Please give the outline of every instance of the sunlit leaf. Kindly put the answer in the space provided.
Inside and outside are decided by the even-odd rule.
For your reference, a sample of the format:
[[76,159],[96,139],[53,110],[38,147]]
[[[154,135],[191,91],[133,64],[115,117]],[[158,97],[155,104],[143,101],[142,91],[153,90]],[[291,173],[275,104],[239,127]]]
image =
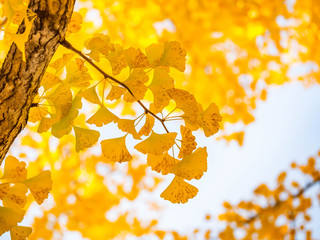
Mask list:
[[87,123],[92,124],[94,124],[98,127],[102,127],[102,126],[107,124],[111,122],[117,122],[119,118],[111,112],[104,106],[101,106],[97,112],[87,120]]
[[102,155],[108,160],[112,162],[120,162],[118,163],[130,161],[132,157],[128,151],[125,142],[125,137],[126,136],[118,138],[108,139],[101,141]]
[[185,203],[190,199],[196,196],[198,189],[192,185],[182,180],[184,179],[177,177],[175,177],[167,188],[162,192],[160,196],[166,200],[168,200],[173,203]]
[[17,223],[21,222],[23,218],[24,214],[24,211],[19,209],[15,209],[3,207],[0,206],[0,235],[1,235],[7,231],[8,231],[13,227],[17,225]]
[[11,240],[26,240],[32,232],[32,228],[31,227],[15,226],[11,228],[10,231]]
[[177,133],[171,132],[173,133],[158,134],[152,131],[151,135],[148,138],[141,142],[136,145],[135,148],[136,149],[142,153],[146,154],[150,153],[148,154],[160,155],[166,151],[168,151],[173,145],[174,144]]
[[28,179],[22,182],[28,187],[34,198],[39,205],[43,203],[43,202],[48,196],[49,192],[52,188],[51,172],[47,170],[42,172],[36,176]]
[[100,136],[100,134],[98,131],[89,129],[82,128],[74,126],[73,126],[75,134],[76,140],[76,152],[78,152],[90,147],[92,147],[98,140]]
[[4,169],[4,173],[2,177],[2,179],[12,182],[25,180],[27,175],[26,165],[25,162],[20,161],[14,157],[10,155],[6,157],[5,162]]
[[207,156],[208,156],[207,152],[206,147],[202,148],[199,148],[194,152],[190,155],[184,156],[182,160],[180,162],[173,166],[171,170],[175,175],[183,178],[187,180],[195,179],[199,179],[202,177],[203,173],[207,171]]

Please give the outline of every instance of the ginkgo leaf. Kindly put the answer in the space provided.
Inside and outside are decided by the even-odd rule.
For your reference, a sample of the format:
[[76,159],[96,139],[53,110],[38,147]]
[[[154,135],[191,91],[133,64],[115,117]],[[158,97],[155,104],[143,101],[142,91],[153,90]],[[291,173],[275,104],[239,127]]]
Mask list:
[[148,136],[151,132],[153,128],[155,120],[155,118],[149,114],[146,114],[146,118],[145,123],[141,129],[140,129],[138,133],[140,136],[145,135],[143,136]]
[[15,209],[11,208],[3,207],[0,206],[0,236],[7,231],[8,231],[13,227],[17,225],[17,223],[21,222],[24,216],[24,211],[19,209]]
[[92,147],[98,140],[100,136],[100,134],[98,131],[89,129],[82,128],[74,126],[74,130],[76,139],[76,152],[78,152],[90,147]]
[[88,101],[95,104],[101,105],[101,102],[96,91],[96,86],[93,86],[87,89],[82,92],[81,91],[81,96]]
[[12,182],[25,180],[27,176],[27,173],[26,166],[25,162],[19,162],[19,160],[14,157],[10,155],[8,156],[7,156],[5,160],[4,173],[2,177],[2,179]]
[[161,155],[158,155],[148,154],[147,161],[148,165],[150,166],[152,170],[159,172],[157,173],[161,173],[164,175],[168,175],[166,174],[171,173],[171,169],[175,164],[179,162],[179,161],[171,156],[166,152]]
[[127,64],[131,69],[134,68],[143,68],[148,67],[149,63],[147,57],[142,53],[140,49],[136,49],[131,47],[131,48],[124,50],[124,53]]
[[20,24],[20,21],[14,20],[16,14],[19,12],[23,13],[20,18],[21,22],[26,15],[26,13],[27,7],[22,0],[5,0],[7,1],[2,1],[2,16],[5,16],[7,19],[9,25],[11,21],[15,24]]
[[25,43],[27,42],[29,35],[30,32],[32,27],[33,22],[35,18],[33,18],[30,20],[26,16],[25,21],[25,29],[23,33],[19,34],[9,34],[12,35],[12,39],[13,41],[21,52],[22,53],[22,57],[23,61],[26,61],[25,52]]
[[158,134],[152,131],[151,135],[148,138],[141,142],[137,144],[134,148],[142,153],[146,154],[150,153],[148,154],[160,155],[166,151],[168,151],[173,145],[174,144],[177,133],[171,132],[173,133]]
[[45,72],[45,73],[41,81],[41,86],[43,86],[44,90],[45,91],[46,91],[51,88],[62,82],[62,80],[55,75],[49,72]]
[[172,173],[187,180],[195,179],[199,180],[202,176],[204,174],[202,173],[207,171],[207,156],[208,156],[207,152],[206,147],[202,148],[199,148],[194,152],[190,155],[184,156],[182,160],[178,163],[172,167]]
[[169,89],[174,88],[174,81],[170,76],[168,72],[165,68],[158,67],[154,69],[154,72],[153,79],[149,87],[153,94],[154,98],[154,107],[157,112],[161,112],[165,106],[166,107],[169,103],[172,98],[167,94],[166,90]]
[[160,65],[160,62],[163,55],[164,49],[165,48],[161,45],[159,44],[152,44],[146,48],[146,54],[151,67],[156,67]]
[[114,46],[111,42],[110,44],[110,40],[109,36],[102,34],[94,34],[94,37],[89,39],[85,41],[85,47],[89,50],[91,50],[89,54],[88,55],[94,60],[99,62],[100,58],[100,53],[106,56],[108,56],[108,55],[110,51],[114,51]]
[[169,94],[169,95],[176,103],[177,108],[178,108],[184,111],[185,115],[188,115],[188,118],[192,120],[194,120],[197,118],[198,110],[198,104],[194,96],[190,93],[184,90],[180,89],[172,88],[165,91]]
[[57,122],[52,125],[51,131],[52,135],[58,138],[60,138],[65,135],[70,133],[72,129],[72,123],[74,119],[78,116],[79,110],[77,109],[80,109],[82,107],[81,98],[80,96],[76,96],[73,100],[72,102],[72,106],[70,110],[66,116],[64,118]]
[[182,158],[183,156],[190,155],[196,148],[197,144],[195,140],[195,138],[192,134],[191,130],[181,125],[180,128],[180,130],[182,138],[180,151],[178,157],[178,158]]
[[47,115],[48,115],[48,111],[44,108],[39,106],[35,107],[30,108],[28,117],[28,121],[34,123],[35,123],[39,121],[44,117]]
[[9,191],[10,187],[10,184],[8,183],[3,183],[1,184],[0,185],[0,200],[2,200],[6,195]]
[[23,208],[25,205],[27,201],[27,198],[26,194],[28,191],[27,187],[23,184],[21,183],[17,183],[12,187],[11,187],[9,191],[3,199],[3,205],[4,207],[13,208]]
[[198,189],[192,185],[183,181],[183,179],[179,177],[175,177],[167,188],[161,193],[160,197],[165,198],[163,199],[168,200],[173,203],[185,203],[190,199],[196,196],[198,191]]
[[212,103],[213,104],[210,104],[208,108],[200,115],[199,124],[203,129],[206,137],[208,137],[218,132],[219,130],[219,122],[223,121],[222,120],[222,116],[219,114],[219,110],[216,104]]
[[36,201],[39,205],[43,203],[43,202],[48,196],[49,192],[52,188],[51,172],[48,170],[42,172],[36,176],[28,179],[22,182],[28,187],[28,188]]
[[141,139],[139,134],[137,132],[135,126],[135,120],[129,119],[118,119],[117,121],[119,129],[132,135],[134,139],[140,140]]
[[30,227],[19,226],[15,226],[11,228],[10,231],[11,240],[26,240],[28,236],[32,233],[32,228]]
[[97,112],[86,121],[86,122],[90,124],[94,124],[98,127],[102,127],[102,126],[107,124],[111,122],[117,122],[119,118],[111,112],[104,106],[101,106]]
[[55,90],[46,96],[47,99],[52,101],[55,105],[64,105],[67,103],[71,103],[72,101],[72,93],[69,86],[67,84],[63,83],[62,83],[58,85],[58,86]]
[[114,46],[114,50],[109,53],[107,57],[111,65],[112,69],[112,74],[114,75],[118,75],[121,71],[123,69],[127,67],[126,61],[123,49],[119,44],[115,44]]
[[126,136],[118,138],[108,139],[101,141],[102,155],[108,160],[112,162],[120,162],[118,163],[129,161],[133,158],[132,157],[126,147],[125,140]]
[[185,70],[186,52],[183,48],[182,50],[180,43],[176,41],[168,41],[164,43],[164,49],[162,58],[160,62],[161,65],[169,66],[173,67],[182,72]]
[[112,86],[112,87],[109,93],[106,98],[106,99],[111,101],[119,99],[127,90],[125,88],[117,86]]
[[49,130],[56,121],[55,119],[45,117],[43,118],[42,118],[39,124],[37,131],[39,133],[45,132]]
[[168,41],[164,43],[164,46],[157,44],[153,44],[146,48],[146,54],[149,61],[151,67],[164,66],[169,66],[173,67],[182,72],[185,70],[186,52],[183,48],[182,50],[180,43],[176,41]]
[[63,56],[55,61],[48,66],[51,67],[55,69],[56,71],[56,73],[58,73],[63,70],[63,69],[72,59],[75,54],[75,53],[72,52],[70,53],[63,54]]
[[83,19],[83,18],[80,13],[76,12],[73,12],[71,19],[68,25],[67,32],[70,33],[76,33],[80,31],[81,30],[81,26]]
[[90,82],[92,79],[89,73],[88,72],[88,68],[84,65],[85,61],[80,58],[75,58],[75,61],[70,62],[67,66],[66,68],[67,70],[67,74],[66,78],[64,82],[72,87],[85,88],[90,86]]
[[126,92],[123,99],[128,102],[134,102],[135,100],[139,100],[143,99],[144,96],[146,91],[147,91],[147,87],[143,84],[146,83],[148,81],[148,77],[145,72],[141,69],[134,69],[127,80],[123,82],[132,92],[134,96],[133,98],[132,94],[128,91]]

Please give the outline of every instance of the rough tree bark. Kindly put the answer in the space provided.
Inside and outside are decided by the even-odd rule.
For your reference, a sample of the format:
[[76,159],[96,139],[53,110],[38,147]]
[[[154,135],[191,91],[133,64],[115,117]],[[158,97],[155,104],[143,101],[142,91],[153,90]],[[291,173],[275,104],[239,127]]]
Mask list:
[[[25,45],[26,53],[26,63],[22,59],[22,54],[15,44],[12,44],[0,71],[0,165],[13,142],[16,137],[26,125],[29,110],[40,85],[41,79],[53,55],[64,37],[73,11],[75,0],[30,0],[29,9],[37,15],[34,21],[28,40]],[[21,24],[17,33],[23,33],[25,28],[24,24]]]

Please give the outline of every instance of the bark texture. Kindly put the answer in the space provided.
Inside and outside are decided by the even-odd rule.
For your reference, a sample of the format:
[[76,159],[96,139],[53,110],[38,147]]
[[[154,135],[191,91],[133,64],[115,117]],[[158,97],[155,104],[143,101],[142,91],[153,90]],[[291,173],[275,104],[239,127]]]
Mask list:
[[[13,142],[16,137],[26,125],[28,117],[29,110],[35,96],[37,94],[41,79],[53,55],[64,37],[73,11],[75,0],[30,0],[29,7],[37,16],[34,21],[28,40],[25,45],[26,53],[26,63],[22,59],[22,54],[15,44],[12,44],[0,71],[0,165]],[[24,24],[21,24],[17,33],[23,33],[25,29]]]

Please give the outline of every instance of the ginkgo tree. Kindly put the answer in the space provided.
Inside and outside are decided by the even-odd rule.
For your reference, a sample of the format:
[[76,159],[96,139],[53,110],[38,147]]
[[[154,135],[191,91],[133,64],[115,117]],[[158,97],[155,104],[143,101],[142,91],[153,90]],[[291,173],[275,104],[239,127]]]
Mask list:
[[[121,204],[122,199],[135,200],[142,190],[153,191],[161,180],[146,168],[165,175],[173,174],[174,178],[160,196],[173,203],[184,203],[196,196],[198,189],[187,181],[200,179],[207,170],[207,149],[197,141],[193,132],[200,129],[206,137],[211,137],[223,128],[222,137],[228,140],[236,139],[242,145],[244,131],[229,133],[233,123],[248,124],[254,120],[252,113],[257,99],[266,99],[266,85],[273,83],[281,84],[289,80],[281,71],[285,72],[291,63],[282,61],[289,48],[280,43],[279,35],[283,29],[274,21],[278,15],[289,15],[288,5],[266,1],[202,1],[189,1],[183,8],[180,1],[140,1],[135,3],[128,1],[23,0],[1,0],[1,57],[3,61],[0,74],[0,164],[16,137],[29,121],[27,134],[21,136],[20,146],[37,149],[37,154],[23,149],[16,150],[17,158],[8,154],[3,165],[3,175],[0,181],[0,198],[3,204],[0,208],[0,235],[9,230],[12,239],[24,239],[30,235],[30,239],[62,239],[65,230],[79,230],[83,236],[92,239],[124,238],[130,234],[138,237],[148,233],[162,240],[167,234],[177,239],[183,238],[173,230],[165,232],[156,228],[156,220],[144,224],[128,211],[119,215],[115,222],[106,218],[105,214]],[[219,217],[230,224],[219,236],[223,239],[233,239],[235,224],[240,229],[243,223],[249,224],[248,239],[252,236],[254,220],[265,215],[260,206],[243,204],[233,208],[226,203],[226,213]],[[33,199],[40,205],[47,197],[51,190],[55,207],[45,211],[43,216],[35,219],[33,234],[30,227],[19,225]],[[244,220],[236,208],[255,210],[256,214]],[[279,194],[279,189],[274,193],[262,187],[256,193],[268,197]],[[117,136],[101,134],[110,126],[119,130]],[[165,29],[158,37],[154,24],[169,20],[163,24]],[[133,184],[129,189],[125,180],[117,182],[112,174],[119,174]],[[274,42],[282,54],[272,55],[268,49]],[[279,204],[293,208],[290,204],[283,204],[276,197],[274,202],[265,212]],[[279,234],[270,236],[287,236],[289,229],[281,228]],[[66,224],[60,223],[59,219],[66,215],[68,219]],[[307,53],[301,50],[298,58],[306,58]],[[312,184],[318,183],[319,176],[314,174]],[[311,206],[306,204],[299,211],[304,212]],[[317,171],[313,163],[309,166],[312,173]],[[259,234],[264,238],[271,227]],[[292,199],[304,195],[302,189],[300,194],[292,195]],[[95,12],[94,21],[86,19]],[[288,46],[300,38],[285,42]],[[99,171],[106,168],[107,174],[101,175]],[[241,84],[239,78],[247,80],[247,84]],[[152,179],[153,185],[146,184],[147,179]],[[308,35],[313,36],[314,31],[311,27]],[[204,237],[210,239],[209,229]],[[232,25],[230,29],[225,28],[226,23]],[[51,141],[57,141],[53,150]],[[220,16],[221,22],[215,20],[216,16]],[[94,24],[99,19],[103,24]],[[300,31],[300,26],[291,31]],[[300,9],[310,9],[302,5]],[[245,22],[246,28],[240,27]],[[261,46],[256,47],[256,40]]]

